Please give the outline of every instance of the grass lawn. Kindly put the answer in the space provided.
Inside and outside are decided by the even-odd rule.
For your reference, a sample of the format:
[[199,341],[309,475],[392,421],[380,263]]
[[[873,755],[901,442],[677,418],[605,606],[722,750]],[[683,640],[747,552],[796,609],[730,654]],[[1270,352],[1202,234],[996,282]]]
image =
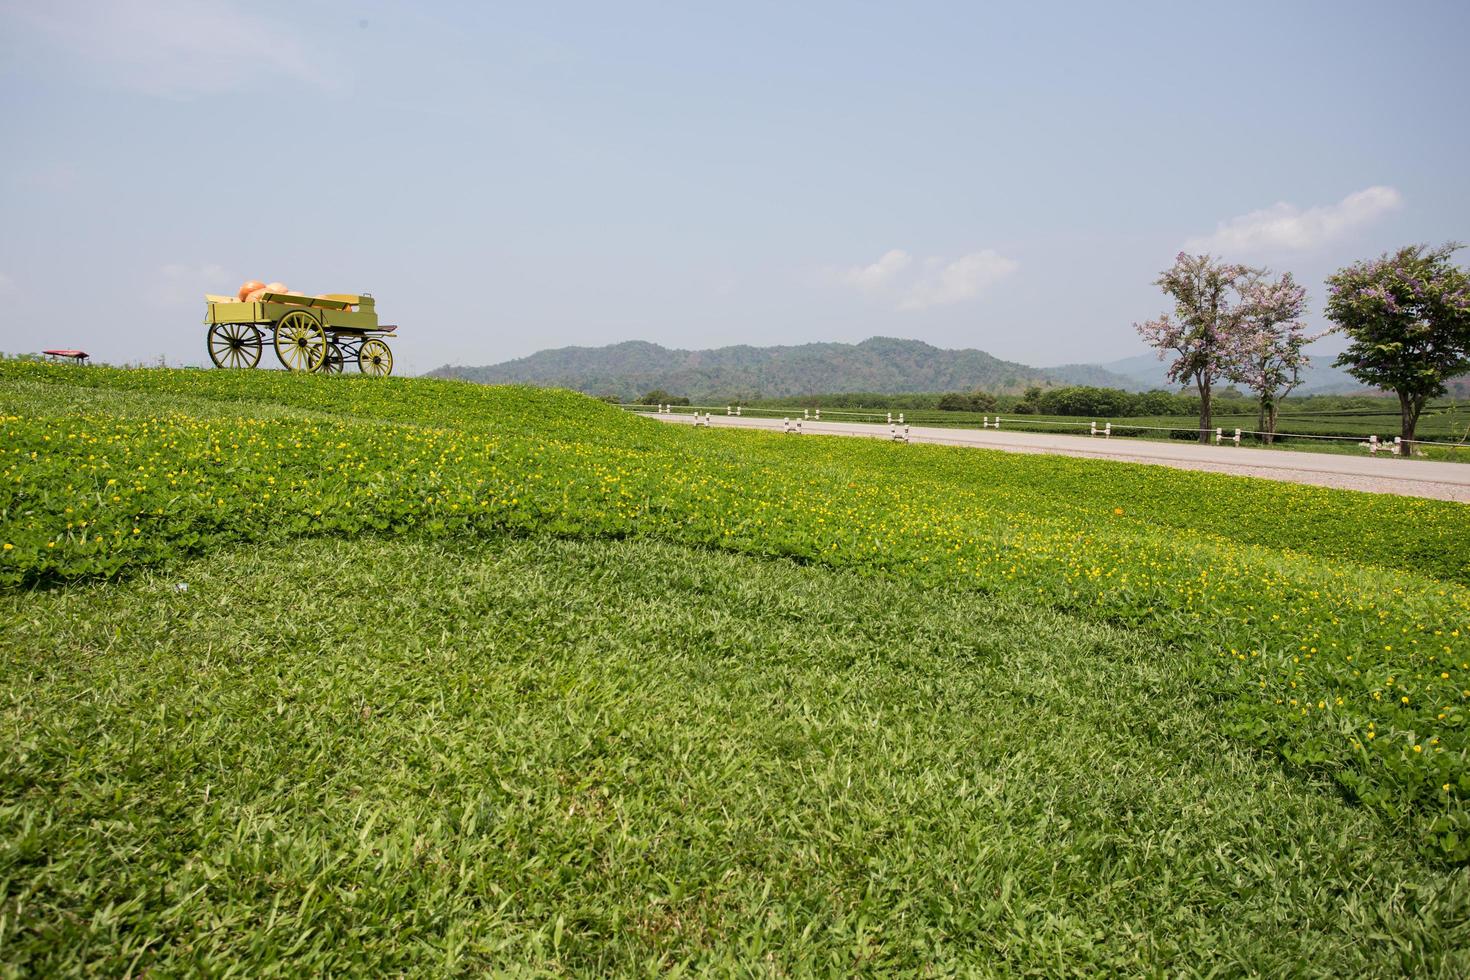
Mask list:
[[497,537],[468,549],[421,541],[308,541],[266,549],[240,548],[113,583],[3,596],[3,762],[0,766],[0,958],[8,975],[78,973],[476,973],[495,966],[549,973],[957,971],[1090,975],[1113,972],[1464,975],[1470,968],[1470,888],[1462,871],[1429,868],[1375,816],[1220,732],[1212,663],[1193,663],[1142,635],[971,591],[912,587],[900,579],[652,542]]
[[78,369],[0,363],[0,975],[137,974],[813,973],[1470,975],[1470,507],[1091,460],[662,425],[569,393],[418,380],[305,377],[276,372]]

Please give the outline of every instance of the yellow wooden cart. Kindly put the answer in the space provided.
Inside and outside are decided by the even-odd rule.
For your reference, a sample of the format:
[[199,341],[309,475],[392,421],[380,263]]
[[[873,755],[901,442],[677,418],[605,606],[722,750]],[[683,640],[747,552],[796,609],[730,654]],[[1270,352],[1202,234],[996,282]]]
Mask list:
[[319,298],[266,292],[255,302],[242,302],[233,297],[206,295],[207,345],[211,361],[219,368],[253,368],[258,366],[267,332],[279,361],[287,370],[341,374],[350,359],[361,373],[381,377],[391,374],[394,359],[385,338],[394,335],[396,325],[379,325],[372,294],[328,294]]

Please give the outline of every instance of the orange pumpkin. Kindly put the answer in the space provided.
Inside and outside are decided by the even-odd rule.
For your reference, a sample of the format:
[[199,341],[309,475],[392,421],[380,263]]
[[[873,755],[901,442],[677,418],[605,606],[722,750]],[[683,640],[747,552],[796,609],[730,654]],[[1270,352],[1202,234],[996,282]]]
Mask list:
[[254,303],[260,302],[263,296],[268,290],[263,286],[253,290],[243,297],[243,302]]
[[244,282],[237,292],[237,298],[241,301],[247,301],[248,294],[260,289],[264,289],[265,283],[255,280]]

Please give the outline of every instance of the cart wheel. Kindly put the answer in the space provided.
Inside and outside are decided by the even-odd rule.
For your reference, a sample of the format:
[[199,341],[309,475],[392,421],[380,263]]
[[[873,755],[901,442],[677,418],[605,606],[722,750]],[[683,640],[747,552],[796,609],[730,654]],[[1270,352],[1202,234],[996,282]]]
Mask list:
[[253,368],[257,366],[262,352],[262,338],[259,330],[253,324],[225,323],[212,325],[208,331],[207,346],[211,360],[217,368]]
[[343,348],[337,342],[329,342],[325,358],[320,369],[323,373],[334,374],[342,374],[345,364],[345,356]]
[[386,343],[377,339],[372,339],[363,343],[358,355],[358,362],[361,373],[380,377],[389,375],[392,371],[393,359],[391,351]]
[[327,354],[328,343],[322,327],[312,314],[302,309],[286,313],[276,324],[274,330],[274,347],[280,363],[289,370],[313,372],[321,368]]

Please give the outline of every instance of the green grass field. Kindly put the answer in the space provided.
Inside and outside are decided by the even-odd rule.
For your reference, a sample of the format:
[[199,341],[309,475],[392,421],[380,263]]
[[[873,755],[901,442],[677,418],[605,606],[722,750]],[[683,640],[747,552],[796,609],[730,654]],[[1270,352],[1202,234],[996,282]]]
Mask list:
[[275,372],[130,371],[0,364],[0,725],[0,969],[13,976],[76,973],[836,973],[1464,974],[1470,970],[1470,636],[1470,553],[1465,506],[1085,460],[661,426],[571,394],[442,382],[301,377]]

